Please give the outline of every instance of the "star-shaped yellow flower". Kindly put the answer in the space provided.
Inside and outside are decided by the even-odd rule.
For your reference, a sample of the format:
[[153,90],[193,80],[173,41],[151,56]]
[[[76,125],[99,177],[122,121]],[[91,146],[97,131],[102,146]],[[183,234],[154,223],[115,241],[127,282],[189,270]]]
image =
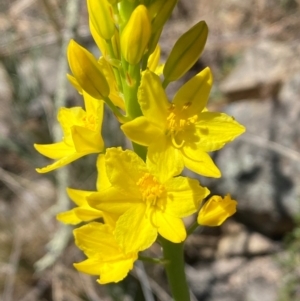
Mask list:
[[245,131],[245,128],[237,122],[231,117],[223,113],[207,112],[206,106],[212,83],[212,76],[209,68],[206,68],[191,79],[180,88],[176,94],[172,102],[169,102],[163,88],[159,76],[148,70],[143,72],[140,87],[138,93],[138,100],[144,116],[139,117],[122,125],[122,129],[128,138],[141,145],[148,146],[148,157],[153,162],[164,162],[166,168],[175,164],[182,167],[184,166],[197,173],[209,177],[220,177],[221,173],[207,153],[213,151],[220,149],[227,143],[231,141]]
[[118,245],[113,235],[113,229],[110,225],[93,222],[74,230],[75,241],[77,246],[83,251],[88,258],[82,262],[73,264],[78,271],[92,275],[100,275],[100,279],[96,280],[101,284],[104,284],[112,282],[117,282],[126,277],[128,273],[133,267],[133,262],[138,259],[137,251],[135,251],[125,254]]
[[105,155],[105,162],[107,175],[111,185],[109,188],[101,190],[87,197],[90,206],[101,211],[121,216],[117,221],[114,233],[117,242],[124,251],[128,253],[138,250],[143,250],[147,248],[156,240],[158,233],[165,238],[175,243],[183,242],[186,237],[186,231],[182,218],[192,214],[198,210],[200,202],[209,194],[208,189],[201,187],[197,180],[183,177],[176,177],[181,171],[176,164],[169,168],[164,166],[164,164],[154,164],[147,159],[146,163],[133,152],[128,150],[123,151],[119,148],[109,148]]
[[43,145],[39,144],[35,144],[34,146],[38,152],[51,159],[58,160],[50,165],[43,168],[37,168],[36,170],[40,173],[45,173],[56,169],[66,165],[86,155],[93,153],[99,153],[103,151],[104,147],[104,143],[101,135],[101,131],[103,118],[103,101],[95,99],[84,91],[83,92],[86,111],[80,107],[66,108],[60,108],[58,115],[58,120],[62,128],[64,137],[62,141],[57,143]]

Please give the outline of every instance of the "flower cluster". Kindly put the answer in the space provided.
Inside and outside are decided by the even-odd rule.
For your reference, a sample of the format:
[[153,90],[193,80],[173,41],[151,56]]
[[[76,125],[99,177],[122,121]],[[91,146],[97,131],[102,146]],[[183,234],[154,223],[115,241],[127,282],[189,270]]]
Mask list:
[[[177,40],[164,65],[160,65],[160,49],[158,42],[164,26],[178,0],[87,0],[90,31],[102,55],[98,60],[87,50],[71,39],[67,53],[72,75],[68,74],[69,81],[83,97],[85,107],[61,108],[58,114],[58,120],[63,130],[63,141],[47,145],[35,145],[37,151],[55,161],[46,167],[36,169],[42,174],[64,166],[88,154],[98,153],[97,166],[98,172],[97,191],[86,191],[67,188],[67,193],[77,206],[69,211],[58,214],[57,218],[62,222],[75,225],[83,222],[87,224],[74,230],[75,242],[88,258],[84,261],[74,265],[78,270],[93,275],[100,275],[100,284],[120,281],[128,274],[140,252],[150,247],[160,236],[173,243],[183,242],[188,234],[182,219],[197,212],[199,225],[218,226],[236,211],[236,202],[228,195],[223,198],[215,195],[204,201],[210,192],[196,180],[180,175],[185,167],[202,176],[219,178],[222,174],[208,153],[218,150],[244,132],[244,127],[227,114],[208,111],[207,104],[213,80],[210,69],[206,68],[187,81],[170,101],[165,91],[168,84],[181,78],[189,71],[202,54],[209,30],[204,20],[197,23]],[[127,138],[132,141],[134,151],[118,148],[106,148],[101,133],[104,108],[112,110]]]

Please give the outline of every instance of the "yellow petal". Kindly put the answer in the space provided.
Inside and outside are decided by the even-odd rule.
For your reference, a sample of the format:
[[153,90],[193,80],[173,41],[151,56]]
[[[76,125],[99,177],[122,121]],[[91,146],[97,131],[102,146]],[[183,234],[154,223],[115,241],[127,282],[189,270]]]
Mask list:
[[71,210],[57,214],[56,219],[61,222],[65,224],[70,224],[74,225],[78,224],[82,222],[82,221],[75,213],[73,208],[72,210]]
[[198,181],[193,179],[182,177],[177,177],[171,179],[165,183],[165,187],[168,192],[168,202],[166,208],[164,212],[169,215],[182,218],[190,215],[194,213],[198,210],[200,202],[209,194],[209,189],[200,186]]
[[81,154],[75,153],[71,155],[70,155],[59,160],[55,162],[54,163],[42,168],[38,168],[35,170],[39,173],[46,173],[50,171],[52,171],[58,168],[60,168],[78,159],[87,154]]
[[105,160],[107,173],[109,180],[114,187],[127,194],[131,194],[133,198],[134,197],[140,196],[140,192],[137,186],[137,183],[144,174],[148,172],[145,162],[136,154],[129,150],[122,151],[120,148],[109,148],[106,152]]
[[105,162],[105,156],[104,154],[100,154],[97,159],[97,163],[96,163],[98,174],[96,186],[97,187],[97,191],[103,190],[108,188],[112,185],[111,184],[107,176]]
[[157,43],[157,45],[154,51],[149,57],[148,62],[148,66],[147,66],[150,71],[155,72],[156,69],[158,65],[160,59],[160,55],[161,49],[160,51],[160,47]]
[[137,256],[133,257],[133,256],[129,258],[125,258],[121,260],[109,262],[105,262],[101,267],[100,278],[101,279],[97,280],[100,284],[104,284],[112,282],[118,282],[124,279],[127,275],[129,271],[133,268],[133,264],[134,262],[137,258]]
[[122,215],[118,220],[116,226],[115,232],[114,232],[116,240],[126,254],[138,250],[145,250],[153,244],[156,239],[157,235],[157,230],[152,224],[150,220],[149,216],[146,215],[146,205],[141,203],[133,206]]
[[179,89],[174,98],[172,102],[177,106],[182,107],[187,104],[189,104],[186,110],[188,116],[192,116],[195,114],[199,114],[205,107],[207,103],[213,81],[211,72],[209,68],[206,68],[193,77]]
[[236,201],[231,199],[230,195],[228,194],[223,198],[220,196],[216,196],[218,195],[213,196],[204,204],[199,213],[198,218],[197,220],[200,225],[211,226],[218,226],[222,224],[227,218],[233,215],[236,211],[237,202]]
[[67,188],[67,193],[70,199],[78,206],[82,206],[85,204],[87,204],[87,199],[86,201],[87,196],[89,196],[92,192],[93,191],[76,190],[78,189]]
[[96,153],[102,152],[104,149],[104,142],[99,132],[97,132],[78,126],[73,126],[71,130],[72,130],[72,137],[76,151],[76,152],[81,153],[87,154]]
[[158,128],[158,127],[143,116],[141,116],[131,121],[127,122],[121,126],[121,128],[125,135],[132,141],[136,143],[141,145],[148,146],[158,139],[159,137],[163,135],[162,129]]
[[124,191],[121,191],[112,187],[100,191],[92,193],[87,199],[89,204],[91,207],[111,214],[120,215],[136,204],[140,203],[140,199],[133,195]]
[[184,167],[183,157],[179,149],[173,147],[169,139],[165,135],[156,137],[155,143],[151,144],[148,149],[147,162],[147,166],[150,172],[156,176],[162,184],[171,178],[181,173]]
[[203,150],[207,152],[218,150],[222,148],[225,144],[230,142],[240,135],[245,131],[245,127],[240,124],[231,117],[223,113],[204,112],[199,115],[199,120],[196,125],[197,133],[200,138],[199,144],[198,146]]
[[148,70],[142,73],[142,77],[140,86],[138,92],[138,100],[142,111],[144,116],[151,122],[161,128],[165,126],[167,117],[169,114],[170,103],[168,101],[167,97],[161,84],[160,78],[154,73]]
[[183,222],[180,218],[171,216],[167,214],[165,214],[160,211],[156,211],[155,216],[156,222],[158,226],[158,233],[166,239],[174,243],[179,243],[185,240],[186,236],[186,232],[185,227]]
[[88,257],[97,257],[102,259],[111,260],[116,259],[120,257],[120,249],[117,244],[113,236],[111,228],[107,225],[95,222],[90,222],[88,224],[76,229],[73,231],[77,247],[81,249]]
[[79,271],[90,275],[100,275],[100,269],[102,261],[100,259],[94,258],[89,258],[91,259],[87,259],[79,263],[74,263],[74,267]]
[[90,95],[85,91],[83,91],[83,94],[86,112],[85,117],[87,117],[86,114],[89,116],[92,115],[94,118],[93,123],[95,123],[94,127],[92,128],[96,131],[101,131],[101,128],[103,120],[104,107],[104,103],[102,100],[96,99]]
[[74,154],[74,148],[68,145],[67,145],[63,142],[57,142],[59,143],[45,144],[34,144],[35,149],[40,153],[45,156],[51,159],[59,159]]
[[98,218],[103,217],[102,211],[91,208],[87,203],[87,205],[73,209],[76,216],[82,221],[88,222]]
[[64,141],[69,143],[73,146],[72,142],[70,142],[71,136],[71,127],[75,125],[84,126],[83,120],[86,115],[86,113],[81,107],[77,107],[67,108],[61,107],[58,112],[57,118],[61,126],[63,131]]
[[214,163],[210,156],[205,152],[200,149],[195,149],[188,147],[184,146],[183,150],[183,154],[184,164],[187,168],[196,173],[207,177],[212,177],[217,178],[221,177],[221,173],[220,171]]

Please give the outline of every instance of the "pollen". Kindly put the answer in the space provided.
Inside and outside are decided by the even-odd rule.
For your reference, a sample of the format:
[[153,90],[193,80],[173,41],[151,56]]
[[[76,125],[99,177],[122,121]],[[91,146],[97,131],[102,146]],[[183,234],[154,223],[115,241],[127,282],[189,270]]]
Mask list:
[[184,145],[185,141],[182,137],[184,137],[184,135],[178,135],[181,134],[195,125],[195,124],[198,120],[198,116],[194,115],[190,116],[190,111],[188,111],[189,107],[191,106],[191,102],[186,102],[183,106],[177,107],[176,105],[172,104],[169,109],[170,112],[167,118],[167,126],[166,135],[171,137],[172,144],[177,148],[181,148]]
[[148,173],[146,173],[138,180],[137,185],[143,197],[143,201],[146,203],[147,207],[156,207],[162,210],[164,209],[165,205],[161,197],[164,193],[165,191],[165,187],[152,175]]
[[98,127],[99,122],[98,118],[93,114],[86,114],[82,119],[83,123],[85,128],[95,131],[97,130],[97,125]]

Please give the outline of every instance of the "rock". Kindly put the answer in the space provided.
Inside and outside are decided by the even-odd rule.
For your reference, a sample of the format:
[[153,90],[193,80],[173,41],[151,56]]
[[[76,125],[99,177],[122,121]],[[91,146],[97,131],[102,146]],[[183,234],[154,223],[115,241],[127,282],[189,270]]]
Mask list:
[[237,66],[223,82],[220,87],[221,90],[231,101],[243,99],[253,99],[255,98],[262,99],[276,93],[280,87],[280,83],[285,82],[287,75],[291,75],[300,70],[300,61],[299,56],[295,55],[300,52],[300,46],[291,44],[283,43],[267,40],[262,40],[245,51]]
[[[221,194],[231,193],[238,202],[238,211],[235,217],[240,221],[257,231],[273,238],[280,238],[294,227],[293,217],[300,212],[300,188],[298,184],[300,180],[300,128],[296,126],[300,117],[300,104],[299,100],[300,90],[300,67],[295,58],[295,68],[289,73],[282,73],[280,80],[282,84],[279,90],[268,94],[260,99],[243,99],[238,102],[232,103],[225,108],[226,113],[234,117],[247,128],[247,132],[220,151],[214,154],[215,161],[221,170],[223,177],[214,182],[213,188]],[[289,55],[285,54],[286,68],[282,60],[278,67],[271,68],[271,62],[276,62],[270,59],[269,67],[265,69],[265,79],[263,83],[268,84],[270,80],[285,70],[291,63],[286,61]],[[235,86],[238,87],[243,84],[244,77],[235,76]],[[249,78],[255,79],[254,75],[249,72]],[[283,56],[284,50],[279,51]]]
[[280,281],[282,276],[280,269],[271,256],[263,256],[248,260],[241,257],[226,259],[221,259],[210,264],[199,265],[195,269],[189,266],[186,270],[187,276],[191,289],[199,300],[212,301],[238,301],[242,300],[257,301],[255,300],[277,301]]
[[236,256],[240,256],[251,257],[259,255],[272,254],[278,250],[278,244],[272,241],[266,237],[258,233],[248,231],[245,226],[231,222],[237,225],[236,228],[240,228],[240,231],[236,231],[236,229],[230,233],[225,234],[219,241],[217,250],[216,255],[217,258],[222,258]]

